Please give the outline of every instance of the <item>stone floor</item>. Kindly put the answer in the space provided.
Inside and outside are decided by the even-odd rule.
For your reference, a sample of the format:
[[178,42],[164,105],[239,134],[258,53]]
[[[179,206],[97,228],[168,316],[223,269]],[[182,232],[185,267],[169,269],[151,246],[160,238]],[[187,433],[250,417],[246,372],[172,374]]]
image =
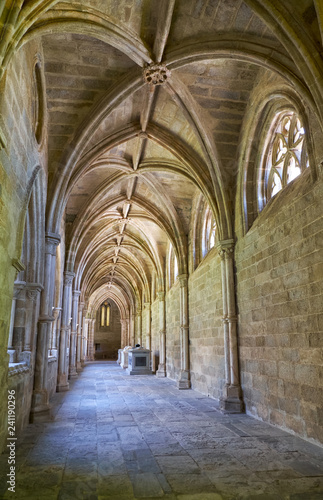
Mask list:
[[323,500],[323,448],[317,447],[280,430],[244,415],[224,415],[217,408],[216,402],[192,390],[179,391],[173,381],[152,376],[129,376],[114,362],[94,362],[87,364],[78,378],[71,383],[71,391],[56,394],[53,399],[53,420],[49,423],[30,425],[18,440],[17,453],[19,468],[16,477],[16,493],[6,492],[4,487],[8,470],[8,458],[4,455],[0,456],[1,484],[0,496],[5,499],[78,500],[114,499],[123,500],[150,498],[169,500],[213,500],[250,499],[269,500]]

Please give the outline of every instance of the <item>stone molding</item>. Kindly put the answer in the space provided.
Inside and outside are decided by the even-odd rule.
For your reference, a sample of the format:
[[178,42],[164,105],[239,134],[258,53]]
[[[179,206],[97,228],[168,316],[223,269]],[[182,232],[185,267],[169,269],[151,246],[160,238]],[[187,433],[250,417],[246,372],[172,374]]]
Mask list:
[[12,377],[29,371],[29,367],[25,362],[22,362],[18,363],[9,363],[8,376],[8,377]]

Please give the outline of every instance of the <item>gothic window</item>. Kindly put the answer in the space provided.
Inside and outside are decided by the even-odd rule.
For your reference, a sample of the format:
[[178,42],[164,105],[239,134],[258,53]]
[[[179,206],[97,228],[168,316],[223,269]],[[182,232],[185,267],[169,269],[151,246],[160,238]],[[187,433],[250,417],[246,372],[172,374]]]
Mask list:
[[202,255],[203,257],[207,254],[209,250],[215,246],[216,238],[216,223],[211,210],[209,207],[207,207],[204,218],[202,234]]
[[40,145],[42,141],[44,124],[44,90],[43,77],[41,69],[41,64],[39,60],[37,60],[33,71],[33,77],[32,96],[33,98],[32,103],[33,123],[35,136],[38,143]]
[[289,183],[301,174],[308,166],[308,157],[306,148],[305,131],[302,123],[298,115],[291,111],[285,111],[277,115],[273,125],[266,155],[265,155],[263,172],[265,177],[262,181],[264,193],[263,197],[267,202]]
[[178,275],[178,261],[172,245],[170,244],[168,256],[168,266],[167,264],[168,272],[168,288],[171,288],[175,282]]
[[104,302],[101,306],[100,311],[100,325],[102,328],[107,327],[110,325],[110,311],[111,307],[109,303],[108,302]]

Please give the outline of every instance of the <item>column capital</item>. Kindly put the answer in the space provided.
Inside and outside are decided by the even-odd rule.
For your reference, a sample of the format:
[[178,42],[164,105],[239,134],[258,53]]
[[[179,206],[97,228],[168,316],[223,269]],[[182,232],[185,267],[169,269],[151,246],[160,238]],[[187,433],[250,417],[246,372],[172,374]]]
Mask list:
[[26,286],[26,282],[22,281],[17,281],[15,282],[14,283],[14,287],[13,298],[16,299],[19,297],[20,293],[24,290]]
[[165,300],[165,293],[164,291],[161,291],[157,292],[157,297],[159,301],[161,301]]
[[43,285],[42,285],[38,283],[26,283],[26,285],[27,297],[31,300],[36,302],[37,296],[43,289]]
[[72,285],[73,280],[75,276],[75,273],[70,271],[65,271],[64,274],[64,285],[68,285],[66,286]]
[[187,286],[188,278],[188,274],[181,274],[177,276],[178,281],[179,280],[181,288],[182,287]]
[[228,239],[230,240],[223,240],[218,242],[217,247],[218,252],[221,258],[223,259],[226,255],[230,257],[233,257],[234,249],[235,244],[233,239]]
[[54,233],[47,231],[45,234],[45,245],[46,243],[45,249],[45,253],[48,253],[52,255],[56,255],[56,247],[60,244],[61,240],[61,238],[59,234]]

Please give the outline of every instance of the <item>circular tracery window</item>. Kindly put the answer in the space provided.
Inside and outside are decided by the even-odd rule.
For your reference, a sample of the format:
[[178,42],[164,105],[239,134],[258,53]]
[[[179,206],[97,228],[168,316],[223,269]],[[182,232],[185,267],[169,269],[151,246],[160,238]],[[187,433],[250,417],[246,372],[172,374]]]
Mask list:
[[308,166],[308,157],[306,149],[305,131],[301,121],[297,114],[292,112],[284,112],[279,115],[269,146],[265,169],[267,181],[266,184],[266,195],[267,201],[276,194],[290,182],[302,173]]

